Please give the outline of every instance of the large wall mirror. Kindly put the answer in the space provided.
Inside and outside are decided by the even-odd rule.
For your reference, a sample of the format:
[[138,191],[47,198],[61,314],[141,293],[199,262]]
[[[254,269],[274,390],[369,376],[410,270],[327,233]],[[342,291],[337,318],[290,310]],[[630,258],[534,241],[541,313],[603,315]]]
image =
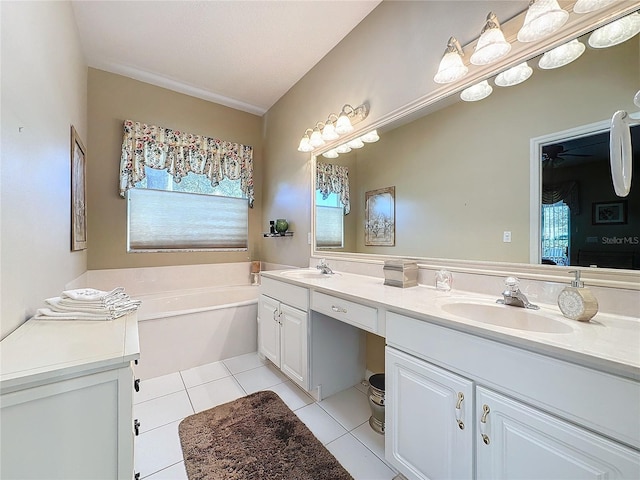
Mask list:
[[[462,102],[456,92],[438,104],[427,106],[428,114],[403,118],[378,128],[379,140],[330,160],[318,154],[315,162],[347,167],[350,190],[350,213],[342,218],[342,239],[327,243],[330,207],[340,207],[339,200],[316,195],[314,255],[377,255],[496,262],[596,266],[607,268],[640,269],[640,246],[636,241],[640,236],[640,192],[637,177],[629,195],[624,200],[615,195],[608,163],[608,141],[607,122],[616,110],[638,111],[632,100],[640,87],[640,36],[609,48],[595,49],[588,46],[586,34],[578,39],[588,47],[581,57],[562,68],[543,70],[538,67],[539,56],[528,60],[534,75],[519,86],[505,87],[493,86],[493,94],[480,102]],[[374,245],[365,241],[365,228],[372,212],[365,207],[372,192],[394,186],[395,243]],[[552,213],[541,191],[573,183],[572,197],[555,191],[556,198],[573,208],[552,221],[562,224],[543,250],[543,212],[549,224]],[[634,173],[640,175],[640,127],[633,129]],[[609,221],[604,217],[609,214],[616,216]],[[627,239],[620,243],[610,238]]]

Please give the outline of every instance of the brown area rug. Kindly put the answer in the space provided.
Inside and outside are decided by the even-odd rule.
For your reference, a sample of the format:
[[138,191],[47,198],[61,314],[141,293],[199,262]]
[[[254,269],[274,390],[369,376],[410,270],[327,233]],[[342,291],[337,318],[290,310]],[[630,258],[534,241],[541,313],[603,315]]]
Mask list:
[[323,445],[274,392],[262,391],[187,417],[179,424],[179,432],[187,473],[190,480],[211,479],[256,480],[260,479],[279,480],[353,480],[349,474]]

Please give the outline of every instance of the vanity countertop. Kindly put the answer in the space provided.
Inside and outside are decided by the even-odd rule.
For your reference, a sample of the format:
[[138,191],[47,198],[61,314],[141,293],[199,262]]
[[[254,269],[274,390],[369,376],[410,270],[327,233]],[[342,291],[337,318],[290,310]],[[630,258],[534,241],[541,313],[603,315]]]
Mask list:
[[137,317],[136,313],[132,313],[111,321],[53,320],[42,320],[30,319],[0,342],[0,390],[3,394],[16,390],[48,383],[64,377],[72,377],[83,372],[104,370],[125,364],[139,358],[139,347]]
[[[476,302],[480,304],[493,304],[500,295],[490,296],[454,290],[447,292],[437,290],[433,287],[421,285],[405,289],[384,285],[382,278],[340,272],[333,275],[310,275],[306,277],[296,277],[282,274],[287,270],[261,272],[264,277],[308,288],[320,292],[402,314],[467,333],[497,341],[599,370],[640,381],[640,319],[598,312],[589,322],[578,322],[563,317],[557,305],[541,305],[538,313],[566,326],[564,333],[548,333],[517,329],[494,325],[451,314],[443,309],[444,305],[459,301]],[[503,307],[507,309],[518,309],[518,307]]]

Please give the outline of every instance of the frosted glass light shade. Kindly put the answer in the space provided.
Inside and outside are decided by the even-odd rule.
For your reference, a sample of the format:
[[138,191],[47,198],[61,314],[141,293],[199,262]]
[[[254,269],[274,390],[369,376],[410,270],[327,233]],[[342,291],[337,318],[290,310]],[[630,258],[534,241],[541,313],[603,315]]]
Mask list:
[[557,0],[535,0],[530,4],[525,17],[524,23],[517,35],[518,42],[532,42],[546,37],[552,34],[561,28],[567,21],[570,13],[560,8]]
[[346,114],[342,114],[338,119],[335,126],[335,132],[340,135],[343,135],[349,133],[354,129],[349,118]]
[[323,157],[333,159],[333,158],[337,158],[339,155],[336,149],[331,149],[326,152],[322,153]]
[[327,141],[331,141],[336,139],[340,137],[339,136],[338,134],[335,130],[335,126],[331,123],[327,123],[324,127],[322,131],[322,136],[323,140]]
[[635,12],[604,26],[594,31],[589,38],[588,42],[591,47],[596,48],[605,48],[619,44],[631,38],[640,32],[640,13]]
[[634,99],[634,104],[639,107],[640,107],[640,90],[635,94]]
[[533,69],[525,62],[522,63],[499,74],[495,79],[495,84],[501,87],[513,86],[521,83],[527,80],[533,74]]
[[485,65],[493,63],[507,54],[508,54],[511,49],[511,44],[506,41],[503,33],[500,28],[490,28],[482,33],[476,45],[475,51],[470,58],[470,62],[475,65]]
[[356,149],[364,147],[364,144],[360,138],[356,138],[346,143],[348,146],[353,149]]
[[344,144],[337,147],[336,146],[336,151],[340,154],[347,153],[351,151],[353,149],[346,144]]
[[559,46],[545,53],[541,58],[538,65],[542,69],[552,69],[564,66],[572,62],[581,56],[584,53],[586,46],[576,39],[575,39],[567,43]]
[[315,148],[309,144],[309,138],[306,134],[301,140],[298,147],[298,151],[303,152],[310,152]]
[[487,97],[491,94],[493,90],[491,86],[489,85],[487,80],[485,80],[468,88],[462,91],[460,96],[462,100],[471,102],[481,100]]
[[438,71],[434,77],[434,81],[437,83],[444,84],[453,82],[465,76],[469,70],[464,64],[462,58],[458,52],[446,52],[441,60]]
[[576,13],[582,14],[592,12],[598,10],[616,2],[617,0],[577,0],[572,10]]
[[379,135],[378,137],[377,130],[373,130],[360,137],[361,140],[366,143],[373,143],[379,140]]
[[321,131],[317,128],[316,128],[311,135],[309,139],[309,144],[314,148],[321,146],[325,144],[325,142],[322,137]]

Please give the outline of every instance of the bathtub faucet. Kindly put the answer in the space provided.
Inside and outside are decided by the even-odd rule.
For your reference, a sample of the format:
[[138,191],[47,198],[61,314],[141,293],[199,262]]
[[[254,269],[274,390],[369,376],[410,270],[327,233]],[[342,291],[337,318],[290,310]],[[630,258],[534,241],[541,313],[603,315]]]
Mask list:
[[326,259],[321,259],[318,264],[316,268],[321,271],[322,274],[335,274],[332,270],[328,265],[325,260]]

